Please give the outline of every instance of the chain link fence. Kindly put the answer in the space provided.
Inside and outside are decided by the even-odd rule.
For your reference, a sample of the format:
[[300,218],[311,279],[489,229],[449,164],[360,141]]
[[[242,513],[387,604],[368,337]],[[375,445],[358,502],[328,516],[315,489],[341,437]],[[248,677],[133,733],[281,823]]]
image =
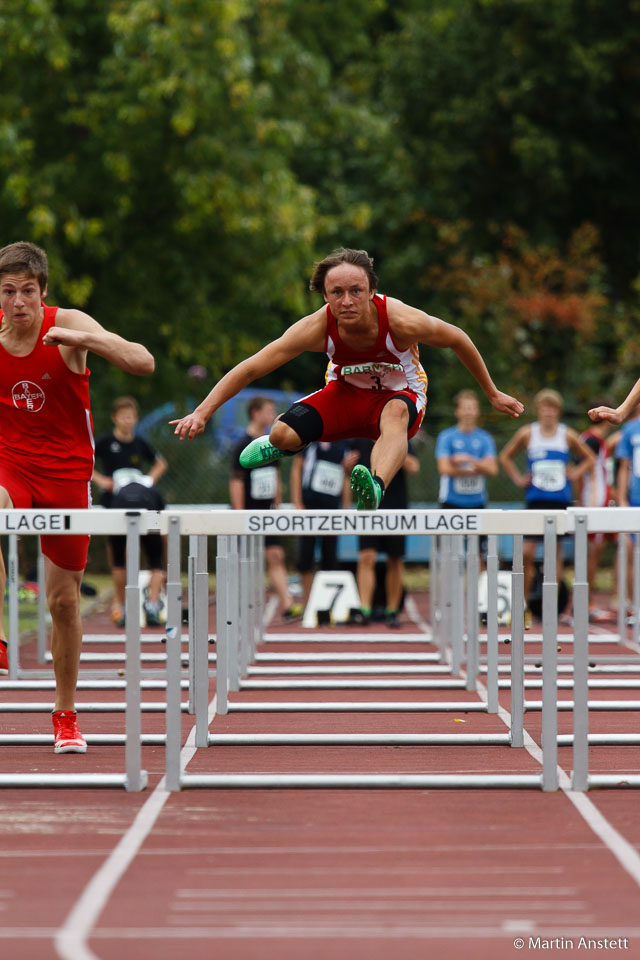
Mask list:
[[[169,467],[158,486],[168,504],[229,503],[229,480],[231,468],[231,447],[217,447],[211,430],[192,441],[178,441],[166,424],[157,424],[144,433],[151,444],[167,459]],[[436,503],[438,498],[439,478],[435,457],[436,435],[456,422],[450,410],[429,408],[423,426],[412,443],[420,464],[420,472],[408,478],[411,503]],[[497,477],[488,479],[490,503],[522,502],[522,491],[500,470]],[[523,422],[496,415],[494,419],[486,418],[482,425],[495,439],[498,452]],[[284,503],[290,499],[289,478],[291,459],[286,457],[281,463]],[[584,415],[567,413],[562,420],[580,433],[588,424]],[[525,463],[524,458],[521,465],[524,471]]]

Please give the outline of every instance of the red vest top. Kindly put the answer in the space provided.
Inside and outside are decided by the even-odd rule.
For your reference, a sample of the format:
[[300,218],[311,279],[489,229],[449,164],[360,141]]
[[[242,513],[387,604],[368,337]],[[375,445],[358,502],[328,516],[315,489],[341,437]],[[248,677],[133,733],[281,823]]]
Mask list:
[[[41,339],[54,324],[58,308],[44,305],[44,318],[40,334],[33,350],[26,356],[15,356],[0,346],[0,460],[35,476],[90,480],[94,463],[93,427],[89,401],[89,368],[82,375],[69,370],[57,346],[45,346]],[[4,315],[0,310],[0,325]]]
[[375,343],[370,347],[360,350],[349,347],[340,340],[336,318],[327,304],[327,330],[325,347],[329,360],[326,377],[327,382],[337,379],[361,389],[397,391],[410,389],[416,396],[416,402],[419,412],[426,406],[428,379],[420,361],[417,343],[404,351],[395,344],[389,325],[386,301],[386,296],[375,294],[372,301],[378,312],[378,335]]

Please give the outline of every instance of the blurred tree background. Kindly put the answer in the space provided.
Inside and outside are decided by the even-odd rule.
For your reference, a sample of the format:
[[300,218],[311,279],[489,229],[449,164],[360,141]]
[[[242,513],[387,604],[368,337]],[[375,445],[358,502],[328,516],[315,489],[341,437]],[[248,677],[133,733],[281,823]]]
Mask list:
[[[0,241],[29,239],[48,250],[52,272],[48,302],[81,307],[121,335],[145,343],[157,358],[153,378],[133,379],[93,357],[91,361],[95,431],[108,430],[111,400],[121,393],[135,393],[146,412],[170,403],[185,413],[226,370],[318,304],[307,288],[313,262],[338,245],[365,247],[375,258],[382,290],[464,327],[481,349],[498,384],[527,402],[545,384],[562,390],[570,423],[582,428],[587,407],[604,391],[617,403],[639,374],[640,214],[640,0],[326,0],[4,0],[0,12]],[[171,463],[165,488],[173,502],[226,500],[226,468],[209,435],[185,452],[162,421],[149,434]],[[452,421],[450,397],[471,380],[453,355],[421,349],[430,379],[430,409],[419,446],[428,469],[414,487],[414,499],[434,500],[433,435]],[[305,392],[322,377],[323,358],[305,355],[267,379],[262,385]],[[490,414],[484,422],[501,444],[515,424]],[[501,478],[498,499],[521,496]],[[195,364],[207,369],[205,380],[188,376]]]

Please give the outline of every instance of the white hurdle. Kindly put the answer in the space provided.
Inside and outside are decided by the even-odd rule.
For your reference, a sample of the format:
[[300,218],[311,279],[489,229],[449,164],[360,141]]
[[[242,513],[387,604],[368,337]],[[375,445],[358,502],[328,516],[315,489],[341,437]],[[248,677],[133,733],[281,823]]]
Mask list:
[[[48,533],[59,535],[88,534],[121,534],[126,536],[127,562],[126,606],[127,613],[125,685],[126,689],[125,720],[125,770],[121,773],[0,773],[0,787],[123,787],[128,791],[139,791],[145,788],[148,777],[141,764],[141,680],[140,657],[141,650],[139,616],[140,592],[138,580],[140,535],[160,530],[159,513],[149,512],[66,510],[13,510],[0,510],[0,534],[8,534],[10,538],[10,575],[17,579],[17,549],[11,548],[16,536],[37,535]],[[10,683],[15,683],[18,673],[18,638],[17,623],[14,617],[9,637]],[[37,710],[50,709],[50,704],[39,703],[32,706]],[[22,711],[29,705],[13,704]],[[15,573],[11,569],[12,561],[16,563]],[[31,742],[43,742],[39,737]],[[45,740],[53,742],[50,734]],[[3,704],[5,711],[11,705]],[[104,705],[93,705],[102,709]]]
[[[640,603],[640,535],[634,545],[634,643],[626,642],[626,621],[622,620],[619,636],[589,637],[587,567],[588,533],[610,531],[625,535],[640,530],[640,509],[541,511],[262,511],[168,510],[162,513],[111,511],[0,511],[0,533],[9,534],[9,678],[0,685],[37,684],[37,679],[20,676],[17,643],[17,535],[125,533],[127,540],[125,733],[108,741],[125,743],[125,771],[117,774],[0,774],[0,786],[120,786],[132,791],[144,789],[147,777],[141,763],[141,743],[165,742],[167,786],[172,790],[194,787],[380,787],[385,788],[496,787],[540,788],[548,792],[558,789],[558,745],[573,744],[573,788],[640,786],[640,775],[631,769],[627,774],[589,773],[589,745],[638,744],[636,733],[589,734],[589,711],[640,711],[640,700],[589,700],[589,688],[638,689],[638,679],[606,676],[637,671],[638,607]],[[416,645],[416,653],[386,651],[349,654],[347,639],[344,652],[322,652],[317,645],[337,638],[332,634],[309,636],[305,653],[269,652],[263,648],[264,582],[263,535],[376,534],[385,532],[432,536],[431,597],[431,634],[403,635],[393,640]],[[188,774],[180,767],[181,715],[185,709],[195,714],[197,748],[235,744],[284,745],[494,745],[523,747],[525,712],[542,712],[542,771],[532,774],[288,774],[276,771],[262,774]],[[218,733],[209,731],[209,663],[216,659],[216,713],[440,713],[458,711],[493,714],[499,710],[499,690],[510,688],[510,732],[492,734],[290,733]],[[142,675],[139,615],[139,536],[155,530],[169,536],[166,639],[166,703],[141,704],[141,691],[150,681]],[[476,690],[480,674],[487,690],[486,700],[253,701],[233,696],[241,690]],[[524,613],[523,578],[523,536],[544,536],[542,648],[533,658],[525,654]],[[574,638],[560,638],[572,646],[571,655],[559,655],[556,554],[558,536],[575,536]],[[511,588],[512,619],[507,657],[500,656],[497,607],[497,539],[501,534],[513,537]],[[209,654],[207,537],[217,536],[216,655]],[[478,538],[488,537],[487,575],[489,596],[486,637],[477,635]],[[189,677],[183,679],[181,537],[189,537]],[[166,734],[145,739],[141,732],[142,712],[166,709]],[[589,641],[626,645],[625,655],[590,656]],[[573,711],[573,735],[558,735],[558,710]],[[3,710],[43,711],[51,705],[41,703],[4,705]],[[82,709],[123,710],[120,704],[82,704]],[[525,688],[542,687],[540,700],[525,700]],[[573,687],[573,700],[558,701],[558,690]],[[360,637],[358,643],[382,643],[383,636]],[[181,688],[189,686],[189,703],[181,704]],[[44,735],[33,734],[23,742],[42,743]],[[419,649],[424,643],[435,643],[436,654]],[[329,667],[339,680],[321,675]],[[486,642],[486,658],[479,655],[480,645]]]
[[[498,744],[522,746],[524,709],[536,709],[536,704],[524,701],[524,609],[521,537],[526,534],[544,536],[546,550],[552,557],[545,570],[545,581],[542,664],[543,690],[543,770],[535,774],[378,774],[374,775],[316,774],[188,774],[180,768],[179,749],[167,739],[166,776],[170,789],[250,787],[521,787],[557,790],[557,584],[555,580],[556,527],[563,534],[568,522],[566,513],[548,515],[534,511],[386,511],[379,513],[304,511],[239,511],[180,516],[181,535],[217,536],[217,712],[281,713],[290,712],[497,712],[499,683],[497,604],[497,535],[505,533],[515,536],[514,563],[512,582],[511,685],[515,691],[511,733],[483,735],[387,734],[223,734],[211,733],[203,726],[195,738],[198,745],[215,747],[225,744],[422,744]],[[318,532],[376,534],[383,524],[408,532],[439,536],[434,584],[433,634],[441,652],[434,657],[447,661],[456,674],[465,660],[465,645],[475,675],[479,658],[470,625],[475,616],[473,609],[467,612],[465,636],[464,600],[477,594],[477,536],[489,535],[488,702],[458,701],[245,701],[229,696],[240,689],[436,689],[445,685],[439,680],[382,681],[336,680],[253,680],[247,674],[266,654],[255,652],[260,635],[252,622],[256,581],[262,582],[262,567],[253,559],[261,550],[250,543],[265,534],[310,535]],[[179,674],[176,650],[168,662],[168,703],[175,699]],[[446,680],[446,687],[476,689],[465,678]],[[466,566],[467,586],[464,590],[465,567],[463,541],[472,537]],[[196,717],[206,709],[196,687]],[[196,647],[207,642],[206,631],[196,631]],[[174,528],[170,511],[165,515],[170,537]],[[296,654],[318,663],[322,654]],[[325,659],[335,661],[341,654],[324,654]],[[272,658],[282,663],[286,654],[277,653]]]

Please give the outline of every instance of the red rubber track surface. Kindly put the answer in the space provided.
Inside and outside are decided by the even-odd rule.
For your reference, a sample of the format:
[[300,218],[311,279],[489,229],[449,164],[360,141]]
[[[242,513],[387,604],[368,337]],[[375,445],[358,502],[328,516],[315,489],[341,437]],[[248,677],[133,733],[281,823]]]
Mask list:
[[[4,830],[0,853],[0,955],[8,960],[169,960],[181,955],[193,960],[257,960],[417,958],[510,958],[542,951],[589,949],[579,939],[601,941],[599,949],[640,958],[640,885],[627,868],[640,847],[638,793],[632,790],[590,791],[586,804],[607,819],[607,837],[598,836],[564,791],[464,789],[448,790],[187,790],[170,795],[112,890],[98,894],[100,910],[84,941],[56,948],[55,938],[74,909],[142,810],[146,812],[164,772],[164,748],[143,746],[143,767],[149,772],[149,789],[131,795],[120,789],[4,789],[0,793]],[[290,747],[223,746],[197,750],[186,772],[539,773],[541,764],[529,751],[506,746]],[[501,716],[469,713],[407,713],[232,713],[214,718],[212,732],[361,732],[506,733]],[[2,746],[0,772],[123,772],[125,747],[91,745],[86,755],[55,756],[48,746]],[[244,690],[231,696],[233,701],[478,701],[478,694],[462,690]],[[81,691],[77,699],[83,733],[124,732],[124,714],[82,713],[82,702],[123,700],[124,692]],[[433,645],[397,644],[403,632],[415,634],[418,628],[407,621],[401,631],[388,631],[394,647],[366,643],[367,630],[354,630],[362,644],[334,642],[313,648],[327,652],[430,652]],[[590,772],[638,773],[638,747],[591,747]],[[590,732],[639,732],[638,712],[591,712]],[[46,713],[1,713],[3,733],[50,733],[50,719]],[[52,691],[2,691],[2,701],[52,701]],[[589,699],[640,699],[640,690],[592,690]],[[592,644],[592,655],[638,655],[629,645]],[[143,733],[164,733],[164,713],[144,713]],[[260,649],[273,653],[312,650],[307,644],[269,642]],[[541,713],[527,712],[524,726],[539,745]],[[32,642],[21,648],[21,667],[38,669]],[[104,616],[86,624],[86,633],[107,634],[113,631]],[[616,833],[626,841],[626,867],[609,847]],[[572,768],[571,748],[559,748],[559,763],[567,773]],[[559,733],[572,733],[572,715],[559,713]],[[274,623],[271,631],[301,633],[300,626]],[[164,700],[164,691],[144,691],[144,701]],[[183,714],[183,743],[193,725],[193,717]],[[526,655],[540,652],[540,644],[526,642]],[[429,618],[423,599],[415,597],[421,616]],[[561,655],[571,652],[567,631],[567,642],[560,638]],[[526,699],[540,700],[541,690],[527,690]],[[508,707],[509,691],[500,691],[500,705]],[[144,646],[145,651],[163,652],[161,643]],[[571,699],[571,690],[560,690],[560,699]]]

